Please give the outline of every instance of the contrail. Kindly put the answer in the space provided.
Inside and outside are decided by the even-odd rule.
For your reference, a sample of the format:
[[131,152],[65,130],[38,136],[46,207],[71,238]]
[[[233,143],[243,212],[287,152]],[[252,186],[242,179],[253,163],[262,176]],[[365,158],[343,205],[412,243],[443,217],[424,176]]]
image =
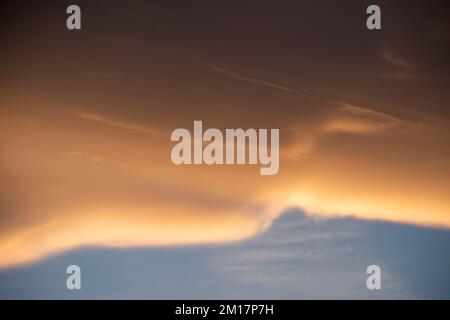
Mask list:
[[341,110],[354,114],[365,116],[373,116],[387,120],[394,121],[400,121],[396,117],[377,111],[361,107],[345,102],[333,100],[313,95],[297,89],[275,83],[275,82],[245,76],[236,72],[228,70],[210,63],[206,63],[194,58],[189,59],[195,63],[203,66],[211,70],[239,80],[263,86],[269,87],[288,92],[316,101],[328,103],[337,106]]
[[191,58],[190,60],[207,68],[211,70],[234,78],[243,81],[252,83],[277,89],[295,94],[312,100],[343,106],[343,103],[309,94],[303,91],[297,89],[282,85],[269,81],[250,77],[242,75],[236,72],[228,70],[210,63],[205,63],[194,58]]

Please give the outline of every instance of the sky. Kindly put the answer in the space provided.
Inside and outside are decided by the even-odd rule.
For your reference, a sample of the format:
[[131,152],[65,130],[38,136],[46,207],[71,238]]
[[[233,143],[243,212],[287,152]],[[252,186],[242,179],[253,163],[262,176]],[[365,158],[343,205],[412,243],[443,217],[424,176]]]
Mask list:
[[[1,4],[0,143],[0,296],[4,298],[45,297],[130,297],[147,298],[256,296],[279,298],[449,298],[450,169],[449,126],[449,25],[446,1],[376,1],[382,11],[382,30],[370,31],[365,27],[367,1],[266,1],[169,3],[165,1],[94,1],[78,1],[82,14],[82,30],[68,31],[65,24],[68,1],[17,2]],[[193,131],[193,121],[202,119],[204,128],[278,128],[280,132],[280,170],[275,176],[260,176],[258,165],[175,166],[171,161],[171,132],[179,127]],[[91,286],[75,294],[57,285],[69,259],[85,266]],[[374,261],[386,267],[385,287],[380,294],[366,290],[364,281],[344,279],[366,279],[365,267]],[[185,283],[174,282],[181,266],[192,276]]]

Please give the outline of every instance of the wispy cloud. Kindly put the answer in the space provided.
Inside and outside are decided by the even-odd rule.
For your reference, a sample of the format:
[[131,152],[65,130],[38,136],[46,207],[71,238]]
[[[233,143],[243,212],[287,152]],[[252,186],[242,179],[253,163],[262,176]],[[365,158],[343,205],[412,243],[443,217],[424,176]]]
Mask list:
[[384,48],[381,52],[381,58],[386,62],[394,66],[399,68],[412,69],[415,67],[412,63],[403,58],[400,57],[396,54],[390,49],[388,48]]
[[[370,135],[384,133],[391,129],[401,127],[409,127],[414,123],[407,120],[400,119],[386,113],[359,106],[348,102],[329,99],[321,95],[314,95],[292,87],[280,84],[274,81],[256,78],[251,76],[247,76],[235,71],[230,70],[214,64],[204,62],[194,58],[189,60],[214,72],[219,73],[231,78],[258,85],[291,93],[318,102],[322,102],[332,106],[335,108],[328,118],[321,123],[314,124],[306,132],[300,128],[294,127],[287,129],[295,138],[295,143],[287,146],[281,153],[286,157],[292,159],[310,154],[313,150],[317,140],[326,135],[338,133],[344,133]],[[412,64],[393,55],[390,51],[383,52],[383,57],[392,64],[406,68],[413,68]]]
[[287,130],[292,136],[293,143],[286,145],[282,151],[282,155],[289,159],[293,159],[306,156],[310,154],[314,151],[316,145],[323,137],[335,134],[372,135],[380,135],[394,132],[401,132],[405,133],[412,132],[420,128],[420,123],[400,118],[384,113],[346,103],[341,103],[335,112],[321,122],[312,125],[306,129],[301,127],[293,126]]
[[[243,75],[237,72],[229,70],[219,66],[210,63],[206,63],[193,58],[190,60],[211,70],[239,80],[284,91],[306,98],[320,102],[324,102],[335,106],[338,110],[361,116],[368,116],[381,118],[387,121],[397,122],[399,119],[385,113],[358,106],[345,102],[331,99],[318,95],[313,95],[301,90],[284,85],[279,84],[273,81],[265,80]],[[406,61],[398,60],[390,56],[388,57],[400,65],[409,65]]]
[[381,59],[394,68],[394,70],[384,74],[380,75],[379,78],[384,79],[410,80],[422,80],[422,78],[418,75],[416,70],[417,68],[415,64],[400,56],[390,49],[388,48],[383,48],[380,54]]
[[80,117],[87,120],[97,122],[102,124],[119,128],[126,130],[134,131],[152,135],[157,136],[161,136],[161,131],[158,129],[123,121],[110,118],[105,116],[90,112],[82,111],[77,111],[76,114]]
[[346,103],[342,103],[341,105],[341,109],[348,112],[356,115],[365,116],[369,116],[396,122],[401,120],[388,114],[382,112],[376,111]]
[[127,167],[130,166],[130,163],[110,158],[111,157],[106,157],[97,155],[93,155],[87,152],[79,151],[70,151],[66,153],[74,157],[88,161],[95,163],[103,163],[105,162],[123,167]]
[[226,69],[210,63],[206,63],[193,58],[190,60],[207,68],[211,70],[239,80],[251,83],[276,89],[298,95],[305,98],[311,99],[316,101],[328,103],[333,104],[340,104],[340,102],[332,100],[322,97],[310,94],[301,90],[296,89],[285,85],[282,85],[272,81],[260,79],[248,76],[243,75],[239,73]]

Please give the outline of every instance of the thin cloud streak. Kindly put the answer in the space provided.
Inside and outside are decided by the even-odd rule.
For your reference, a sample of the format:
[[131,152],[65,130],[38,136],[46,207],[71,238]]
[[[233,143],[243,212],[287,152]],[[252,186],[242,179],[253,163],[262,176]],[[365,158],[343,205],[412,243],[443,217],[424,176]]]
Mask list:
[[284,91],[319,102],[323,102],[329,104],[337,106],[339,110],[348,112],[352,114],[375,116],[393,121],[401,121],[401,120],[385,113],[357,106],[346,102],[334,100],[310,94],[298,89],[278,84],[274,82],[255,78],[242,75],[242,74],[226,69],[210,63],[205,63],[194,58],[191,58],[190,60],[211,70],[239,80]]
[[242,75],[236,72],[228,70],[210,63],[205,63],[193,58],[190,60],[207,68],[211,70],[234,78],[239,80],[256,84],[273,88],[288,92],[310,99],[317,101],[322,102],[338,105],[342,103],[336,101],[324,98],[309,94],[303,91],[286,86],[278,84],[274,82],[255,78]]
[[80,111],[76,111],[77,115],[82,118],[87,120],[96,122],[115,127],[123,129],[128,130],[139,132],[156,136],[161,136],[161,131],[157,129],[152,128],[118,120],[115,120],[101,115],[90,112]]
[[399,56],[390,49],[384,47],[380,54],[381,59],[391,66],[397,70],[389,73],[378,76],[378,78],[383,79],[406,80],[414,80],[416,81],[424,79],[421,76],[417,75],[416,69],[417,69],[416,65],[409,61]]
[[396,67],[400,68],[409,69],[413,69],[415,66],[411,63],[405,59],[401,58],[397,55],[391,50],[387,48],[384,48],[381,53],[381,58],[386,62]]

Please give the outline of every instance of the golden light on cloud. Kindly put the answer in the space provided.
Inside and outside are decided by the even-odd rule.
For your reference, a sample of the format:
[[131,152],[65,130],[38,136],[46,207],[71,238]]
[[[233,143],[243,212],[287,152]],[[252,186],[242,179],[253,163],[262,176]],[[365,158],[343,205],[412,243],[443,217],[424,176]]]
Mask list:
[[[112,31],[104,25],[79,34],[80,38],[73,39],[65,33],[48,35],[56,28],[37,28],[38,35],[31,37],[26,24],[10,31],[18,38],[10,50],[1,53],[5,66],[0,81],[0,269],[33,262],[47,257],[85,246],[131,247],[136,246],[171,246],[220,243],[246,239],[264,231],[286,208],[297,207],[312,215],[325,216],[344,216],[450,228],[450,189],[449,101],[447,57],[440,57],[439,44],[446,39],[435,38],[433,51],[421,43],[410,48],[428,49],[419,53],[409,49],[402,36],[398,43],[379,32],[379,38],[366,41],[367,33],[348,33],[349,22],[331,38],[337,41],[318,41],[320,28],[294,28],[283,20],[277,27],[268,21],[234,20],[232,24],[210,29],[200,23],[191,30],[185,24],[186,42],[180,42],[178,20],[172,18],[169,26],[159,15],[151,17],[166,27],[137,32],[135,28]],[[202,121],[205,128],[232,128],[279,129],[280,153],[279,169],[274,176],[261,176],[257,165],[174,165],[171,160],[171,132],[179,128],[191,128],[195,120]],[[338,25],[330,21],[329,32],[334,32]],[[255,32],[266,25],[271,26],[255,37]],[[291,41],[300,34],[305,42]],[[211,47],[220,37],[224,42]],[[44,45],[53,43],[56,38],[60,46]],[[245,31],[228,34],[234,28]]]
[[99,211],[85,212],[81,215],[65,213],[64,217],[49,220],[32,227],[26,227],[2,236],[0,240],[0,267],[33,262],[50,255],[59,253],[85,246],[125,247],[183,245],[218,243],[235,241],[254,236],[260,229],[256,219],[252,219],[244,214],[229,212],[217,212],[214,216],[207,212],[193,212],[171,208],[158,208],[152,207],[135,209],[131,207],[124,208],[103,208]]
[[[414,165],[414,176],[400,167],[405,163],[398,159],[407,151],[395,148],[387,137],[404,144],[404,140],[420,135],[433,134],[419,131],[390,131],[392,127],[403,122],[385,115],[354,109],[316,123],[297,133],[310,137],[315,147],[308,150],[308,157],[288,157],[282,160],[280,174],[267,179],[248,167],[234,168],[201,166],[181,168],[170,164],[168,142],[126,122],[111,121],[100,115],[79,118],[78,126],[89,125],[82,131],[60,131],[59,126],[43,118],[38,121],[8,115],[11,121],[3,126],[3,133],[9,144],[8,152],[3,152],[3,173],[13,181],[13,189],[4,191],[6,196],[22,195],[12,206],[17,212],[16,221],[10,216],[8,225],[2,226],[0,267],[4,267],[33,262],[50,255],[85,246],[105,246],[120,247],[186,245],[230,242],[249,238],[266,229],[282,211],[291,207],[298,207],[311,214],[326,216],[338,215],[424,225],[450,227],[449,198],[438,167],[429,168],[426,161]],[[366,149],[365,145],[351,139],[373,139],[375,148]],[[112,129],[120,139],[105,141],[103,137]],[[84,151],[71,151],[65,141],[71,141],[72,145],[84,146]],[[281,145],[285,152],[296,148],[297,139],[291,144]],[[414,147],[427,142],[430,137],[414,143]],[[130,132],[146,135],[146,139],[141,139]],[[62,113],[60,121],[73,115]]]

